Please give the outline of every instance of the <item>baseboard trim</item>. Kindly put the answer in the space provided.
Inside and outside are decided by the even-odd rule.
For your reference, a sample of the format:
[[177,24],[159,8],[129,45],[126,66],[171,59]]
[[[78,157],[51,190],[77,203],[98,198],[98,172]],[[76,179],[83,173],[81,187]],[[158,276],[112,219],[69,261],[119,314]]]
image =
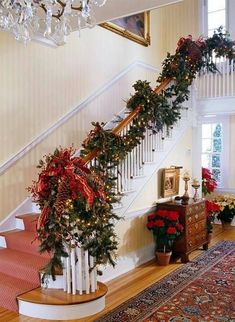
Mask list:
[[16,228],[16,223],[15,216],[21,214],[34,212],[33,205],[31,200],[32,199],[28,197],[4,219],[2,220],[4,221],[0,222],[0,229],[1,233],[3,231],[11,230]]
[[153,243],[149,245],[132,252],[118,258],[117,261],[115,268],[109,265],[100,269],[103,271],[103,275],[98,278],[99,280],[100,281],[104,283],[110,281],[115,278],[119,277],[120,275],[124,274],[137,267],[149,261],[154,258],[155,243]]

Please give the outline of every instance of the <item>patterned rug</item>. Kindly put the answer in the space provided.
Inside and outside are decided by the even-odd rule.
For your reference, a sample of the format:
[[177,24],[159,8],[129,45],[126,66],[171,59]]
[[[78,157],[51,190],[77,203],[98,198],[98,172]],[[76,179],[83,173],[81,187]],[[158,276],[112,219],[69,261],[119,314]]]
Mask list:
[[96,322],[138,322],[142,321],[149,322],[165,322],[169,321],[174,322],[235,322],[235,242],[225,241],[219,243],[192,261],[184,265],[169,275],[143,291],[136,296],[125,302],[109,313],[94,321]]

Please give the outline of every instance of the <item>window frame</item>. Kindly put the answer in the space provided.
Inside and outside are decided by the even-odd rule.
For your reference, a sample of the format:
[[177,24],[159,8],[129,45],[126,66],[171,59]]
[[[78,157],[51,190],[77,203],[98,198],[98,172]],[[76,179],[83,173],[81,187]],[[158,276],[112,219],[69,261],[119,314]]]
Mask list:
[[[200,0],[199,3],[199,16],[200,32],[202,35],[207,37],[208,35],[208,0]],[[228,30],[229,30],[229,0],[225,0],[225,29]]]
[[202,125],[205,124],[213,124],[218,123],[222,124],[222,143],[221,162],[221,180],[220,184],[217,185],[219,189],[228,187],[229,177],[229,158],[230,136],[230,126],[229,117],[228,115],[224,116],[219,115],[213,116],[205,115],[207,116],[202,117],[201,120],[201,133],[200,137],[201,141],[201,149],[200,153],[202,158]]

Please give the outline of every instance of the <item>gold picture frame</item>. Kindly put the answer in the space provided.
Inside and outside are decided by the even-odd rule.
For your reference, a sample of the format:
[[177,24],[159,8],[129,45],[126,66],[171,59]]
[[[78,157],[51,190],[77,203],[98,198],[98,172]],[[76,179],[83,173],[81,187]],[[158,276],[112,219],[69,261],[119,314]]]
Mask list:
[[145,12],[113,20],[109,22],[106,22],[99,25],[107,29],[120,35],[146,47],[150,45],[150,10]]
[[179,193],[179,183],[180,169],[178,168],[164,168],[162,172],[162,197],[164,198],[176,195]]

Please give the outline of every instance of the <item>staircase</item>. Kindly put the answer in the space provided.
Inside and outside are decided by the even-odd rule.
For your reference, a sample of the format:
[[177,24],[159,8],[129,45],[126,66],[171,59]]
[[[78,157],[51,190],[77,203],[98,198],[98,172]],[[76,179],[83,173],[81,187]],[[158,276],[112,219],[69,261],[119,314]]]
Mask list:
[[0,291],[0,307],[4,307],[18,313],[17,296],[23,293],[27,292],[40,286],[40,276],[39,271],[44,267],[48,260],[48,256],[44,254],[40,255],[38,251],[39,242],[35,239],[36,236],[35,231],[37,215],[33,213],[17,216],[16,219],[16,224],[17,224],[25,229],[17,229],[10,231],[0,233]]
[[[30,294],[35,294],[35,291],[30,292],[40,286],[39,272],[47,262],[48,256],[43,255],[39,255],[38,250],[39,242],[35,240],[37,213],[30,213],[16,216],[15,220],[17,229],[5,232],[0,232],[0,287],[1,291],[0,298],[0,306],[18,312],[17,297],[24,293],[26,294],[20,297],[20,302],[24,304],[27,303],[26,308],[20,309],[20,313],[26,313],[30,310],[34,311],[28,306]],[[132,202],[137,198],[141,190],[154,173],[160,168],[164,159],[174,147],[191,124],[189,115],[191,115],[190,110],[183,110],[182,117],[174,129],[167,132],[165,127],[161,132],[153,135],[148,129],[145,138],[141,144],[129,154],[129,156],[116,169],[118,178],[117,189],[123,196],[122,203],[117,206],[115,211],[119,214],[124,214],[127,210]],[[63,288],[63,279],[58,276],[56,282],[49,281],[48,288]],[[106,126],[112,128],[116,122],[111,122]],[[38,289],[41,294],[45,297],[45,291]],[[44,300],[39,300],[40,306],[45,304]],[[68,313],[64,318],[68,318]],[[120,115],[125,113],[123,110]],[[107,289],[102,292],[106,293]],[[123,133],[127,130],[123,129]],[[101,284],[100,289],[103,289]]]

